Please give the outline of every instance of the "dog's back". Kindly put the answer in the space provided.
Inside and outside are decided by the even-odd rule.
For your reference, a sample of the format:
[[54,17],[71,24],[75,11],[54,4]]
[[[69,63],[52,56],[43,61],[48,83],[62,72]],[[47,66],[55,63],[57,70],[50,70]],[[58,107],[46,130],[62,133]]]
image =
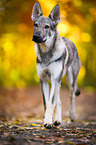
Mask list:
[[[62,37],[64,41],[64,43],[65,43],[68,50],[68,55],[69,53],[68,60],[67,64],[69,68],[66,73],[68,76],[67,72],[68,74],[68,70],[71,68],[69,67],[71,64],[72,70],[74,70],[73,73],[74,77],[77,77],[81,66],[80,58],[79,58],[76,46],[75,45],[70,39]],[[75,91],[75,95],[78,96],[80,95],[80,91],[77,85],[76,84]]]

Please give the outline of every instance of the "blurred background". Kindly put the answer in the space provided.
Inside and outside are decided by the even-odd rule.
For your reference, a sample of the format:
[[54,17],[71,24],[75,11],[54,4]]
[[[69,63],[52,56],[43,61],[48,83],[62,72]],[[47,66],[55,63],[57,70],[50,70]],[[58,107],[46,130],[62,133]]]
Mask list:
[[[0,0],[0,86],[4,86],[8,87],[12,86],[19,87],[24,87],[32,85],[38,85],[39,79],[37,75],[36,68],[36,56],[34,48],[34,42],[32,42],[33,28],[31,17],[33,5],[37,1],[33,0]],[[48,16],[52,9],[56,4],[60,4],[61,16],[61,21],[58,26],[59,31],[61,36],[66,37],[70,39],[74,42],[77,47],[78,51],[81,61],[81,68],[78,80],[78,83],[80,87],[86,87],[92,89],[96,88],[96,1],[94,0],[46,0],[48,1],[43,0],[39,0],[43,13],[44,16]],[[66,79],[63,79],[63,85],[65,80]]]
[[[34,3],[35,5],[36,0],[0,0],[0,87],[9,88],[24,88],[29,87],[33,88],[33,92],[35,87],[39,86],[39,80],[36,69],[36,54],[34,48],[34,42],[32,41],[33,29],[33,24],[31,18],[32,10]],[[42,11],[44,16],[48,16],[51,11],[56,4],[59,4],[61,12],[61,21],[58,26],[59,31],[61,36],[66,37],[73,41],[77,47],[78,52],[81,60],[81,67],[78,79],[78,83],[79,87],[84,88],[87,90],[96,90],[96,0],[38,0],[41,6]],[[7,90],[0,89],[0,100],[3,104],[4,95],[7,100],[8,95],[7,95],[9,91]],[[23,93],[23,102],[20,106],[24,105],[24,96],[26,102],[28,94],[33,94],[37,95],[37,93],[28,91],[27,95],[25,90]],[[8,111],[8,108],[6,106],[4,109],[4,104],[0,107],[3,108],[1,112]],[[9,96],[14,96],[14,91],[10,91]],[[20,97],[22,92],[17,93],[17,95],[15,90],[15,95]],[[62,85],[66,86],[65,85],[65,78],[63,78]],[[8,112],[14,113],[14,106],[12,111],[12,109]],[[10,101],[11,102],[10,105],[14,104],[12,98]],[[15,98],[13,97],[13,99],[17,99]],[[9,101],[7,101],[6,105]],[[93,101],[94,103],[94,98]],[[27,106],[28,108],[28,103]]]

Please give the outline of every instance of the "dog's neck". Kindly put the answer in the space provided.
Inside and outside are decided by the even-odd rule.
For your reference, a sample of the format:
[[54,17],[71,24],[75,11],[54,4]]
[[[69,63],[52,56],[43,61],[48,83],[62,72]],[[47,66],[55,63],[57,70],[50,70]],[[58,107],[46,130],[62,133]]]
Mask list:
[[50,46],[45,44],[47,43],[45,42],[43,43],[39,43],[40,48],[43,54],[44,53],[45,53],[49,51],[50,50]]
[[[39,61],[41,61],[41,62],[45,63],[45,64],[48,63],[50,59],[51,59],[55,50],[55,42],[56,42],[56,38],[54,40],[52,40],[51,45],[49,44],[49,45],[46,45],[45,43],[37,43],[37,49],[38,49],[37,52],[39,52],[37,53],[37,57],[39,59]],[[51,40],[50,41],[51,41]],[[38,54],[39,54],[39,55]]]
[[57,30],[53,38],[51,37],[53,39],[49,39],[51,40],[43,43],[35,43],[35,48],[37,56],[37,58],[40,62],[47,63],[48,63],[51,58],[52,58],[55,51],[57,47],[58,43],[59,40],[60,42],[61,38],[59,34]]

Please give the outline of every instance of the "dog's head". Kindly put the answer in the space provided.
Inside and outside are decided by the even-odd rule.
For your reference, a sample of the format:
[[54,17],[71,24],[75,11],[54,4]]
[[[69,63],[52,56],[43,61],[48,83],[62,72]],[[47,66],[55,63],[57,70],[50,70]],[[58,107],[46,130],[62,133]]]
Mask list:
[[48,41],[48,39],[49,39],[53,38],[56,32],[56,27],[58,23],[60,20],[60,10],[59,5],[56,5],[53,9],[49,15],[49,17],[43,17],[43,15],[39,2],[37,1],[34,6],[33,9],[32,15],[31,17],[33,21],[34,26],[33,41],[37,43],[42,43]]

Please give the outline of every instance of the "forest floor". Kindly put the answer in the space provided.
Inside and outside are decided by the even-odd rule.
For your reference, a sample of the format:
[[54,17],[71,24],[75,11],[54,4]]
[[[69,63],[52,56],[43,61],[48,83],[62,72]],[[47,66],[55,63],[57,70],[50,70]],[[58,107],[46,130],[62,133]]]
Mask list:
[[69,117],[70,95],[68,90],[63,88],[61,90],[62,113],[63,120],[60,126],[58,127],[53,127],[52,129],[48,129],[44,128],[43,123],[43,119],[44,113],[42,96],[40,88],[36,87],[29,87],[25,89],[7,88],[0,88],[0,145],[43,145],[47,144],[58,145],[71,145],[69,144],[78,145],[96,145],[96,91],[91,91],[81,90],[81,95],[75,99],[76,113],[76,121],[73,123],[70,122]]

